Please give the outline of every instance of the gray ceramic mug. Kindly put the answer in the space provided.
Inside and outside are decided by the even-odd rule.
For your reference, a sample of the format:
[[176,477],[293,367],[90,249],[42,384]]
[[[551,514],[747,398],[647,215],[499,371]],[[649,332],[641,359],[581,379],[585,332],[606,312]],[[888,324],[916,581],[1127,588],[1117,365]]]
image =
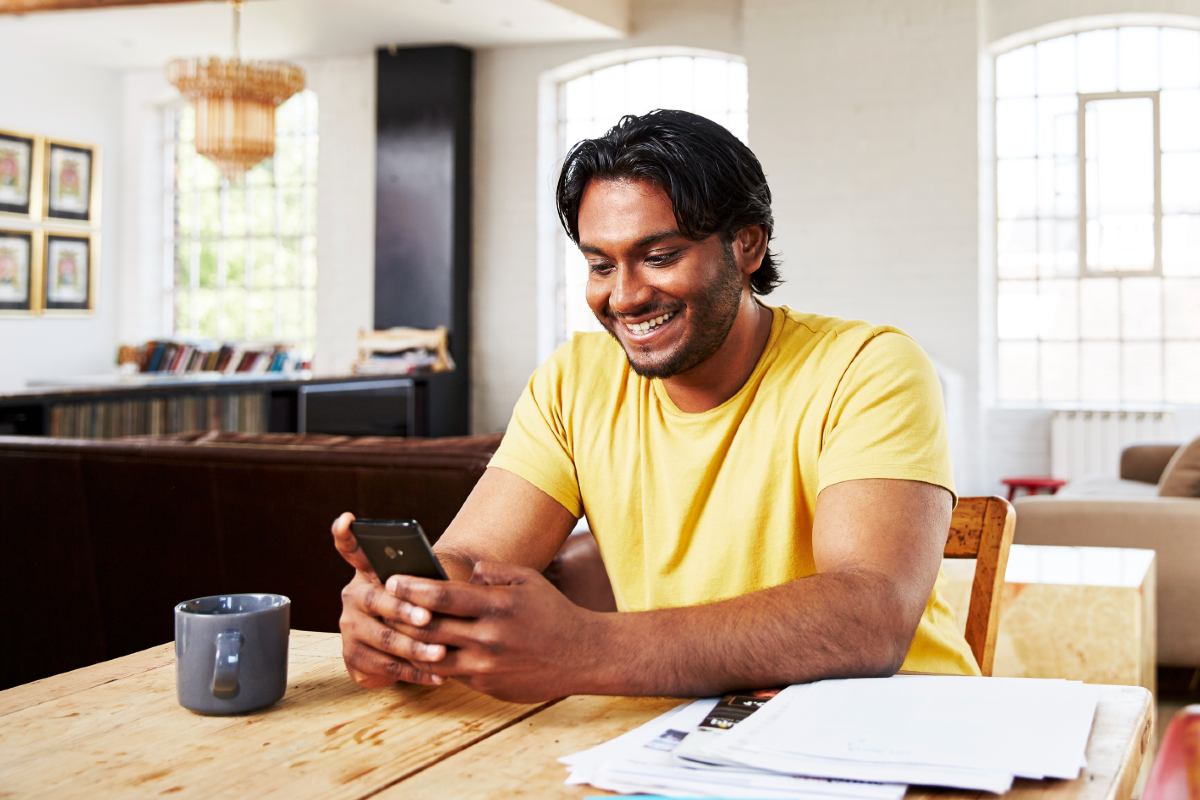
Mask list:
[[269,706],[283,697],[286,688],[288,644],[290,625],[290,600],[281,594],[230,594],[204,597],[182,602],[175,607],[175,630],[177,693],[179,704],[200,714],[220,715],[241,713]]

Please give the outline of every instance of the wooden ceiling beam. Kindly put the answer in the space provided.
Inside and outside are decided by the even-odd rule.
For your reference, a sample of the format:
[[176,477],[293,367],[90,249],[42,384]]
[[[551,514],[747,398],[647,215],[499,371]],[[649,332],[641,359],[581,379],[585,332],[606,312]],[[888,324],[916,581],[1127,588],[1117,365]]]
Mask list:
[[86,10],[132,6],[160,5],[199,2],[203,0],[0,0],[0,14],[24,14],[54,11],[63,11]]

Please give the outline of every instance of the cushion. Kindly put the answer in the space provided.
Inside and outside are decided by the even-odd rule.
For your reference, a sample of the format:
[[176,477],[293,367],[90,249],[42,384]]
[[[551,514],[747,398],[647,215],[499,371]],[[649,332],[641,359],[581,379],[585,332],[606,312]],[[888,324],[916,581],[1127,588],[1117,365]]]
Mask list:
[[1165,497],[1200,497],[1200,436],[1179,449],[1167,464],[1158,486],[1158,495]]
[[1120,498],[1154,497],[1157,492],[1156,484],[1099,476],[1091,476],[1078,480],[1073,480],[1057,492],[1055,496],[1085,498],[1089,497]]

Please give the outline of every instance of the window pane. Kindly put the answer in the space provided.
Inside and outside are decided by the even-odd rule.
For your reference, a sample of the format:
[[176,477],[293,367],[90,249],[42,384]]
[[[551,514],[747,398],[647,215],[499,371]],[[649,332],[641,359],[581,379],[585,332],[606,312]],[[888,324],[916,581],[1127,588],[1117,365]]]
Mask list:
[[220,293],[220,310],[221,322],[220,337],[241,340],[247,338],[246,321],[247,297],[255,297],[254,293],[248,293],[240,291],[225,291]]
[[1200,340],[1200,279],[1166,279],[1164,283],[1165,317],[1165,336],[1170,339],[1183,339],[1188,338]]
[[1077,132],[1076,123],[1078,104],[1074,95],[1065,97],[1040,98],[1037,103],[1037,125],[1038,155],[1042,157],[1071,156],[1075,155],[1077,147]]
[[1163,152],[1179,150],[1200,150],[1200,91],[1195,90],[1177,91],[1163,91],[1160,96],[1161,131],[1159,135]]
[[996,59],[996,94],[998,98],[1015,97],[1033,97],[1036,93],[1035,70],[1035,48],[1030,45],[999,55]]
[[723,59],[697,58],[695,62],[696,100],[695,112],[706,117],[719,120],[727,114],[728,80],[727,62]]
[[1000,160],[997,170],[998,211],[1001,219],[1027,218],[1036,215],[1037,193],[1037,163],[1034,159]]
[[1113,343],[1083,342],[1081,346],[1081,401],[1090,403],[1117,402],[1119,398],[1119,344]]
[[998,346],[999,390],[999,399],[1006,402],[1034,402],[1038,400],[1038,344],[1031,342],[1000,342]]
[[[253,293],[248,295],[247,315],[248,314],[246,337],[253,340],[264,341],[274,338],[276,314],[272,295],[267,293]],[[288,302],[281,303],[282,309],[288,309],[287,313],[291,315],[286,326],[287,330],[297,330],[299,320],[294,317],[299,312],[295,307],[295,297],[290,297]]]
[[1176,28],[1163,28],[1161,36],[1162,86],[1166,88],[1191,88],[1200,84],[1200,31],[1188,30]]
[[1039,337],[1043,339],[1053,339],[1068,340],[1078,338],[1078,295],[1077,282],[1073,280],[1048,280],[1039,283]]
[[1079,272],[1078,255],[1078,225],[1073,221],[1044,220],[1039,222],[1039,237],[1038,250],[1039,274],[1043,277],[1060,277],[1077,276]]
[[198,287],[205,289],[216,289],[219,284],[219,278],[217,246],[214,240],[204,240],[200,244],[198,264]]
[[998,272],[1000,278],[1033,277],[1036,273],[1037,249],[1037,223],[1031,220],[998,223]]
[[1200,153],[1164,153],[1161,158],[1162,203],[1164,215],[1183,212],[1200,213]]
[[1077,35],[1078,71],[1079,91],[1083,93],[1110,92],[1116,90],[1116,31],[1111,29],[1086,32]]
[[1158,342],[1145,342],[1123,344],[1121,363],[1121,399],[1125,402],[1156,402],[1162,397],[1162,344]]
[[1038,201],[1037,214],[1042,217],[1069,217],[1077,214],[1078,174],[1074,159],[1059,159],[1039,158],[1037,162],[1038,177],[1037,182]]
[[1081,294],[1080,308],[1081,334],[1084,339],[1116,339],[1118,335],[1118,287],[1116,279],[1083,279],[1080,286]]
[[997,136],[996,140],[997,156],[1001,158],[1014,158],[1031,157],[1036,154],[1038,139],[1037,135],[1038,105],[1034,99],[1010,99],[997,101],[996,116]]
[[1200,215],[1180,215],[1178,216],[1164,216],[1162,232],[1163,240],[1163,271],[1165,275],[1200,275]]
[[661,69],[662,81],[662,96],[670,97],[676,103],[675,108],[691,108],[694,104],[694,87],[692,65],[692,59],[688,57],[668,57],[662,59]]
[[1050,342],[1041,344],[1040,372],[1042,389],[1041,399],[1046,402],[1068,402],[1077,400],[1079,395],[1079,344],[1073,343]]
[[1074,102],[1076,61],[1075,36],[1065,36],[1040,42],[1036,46],[1037,91],[1040,96],[1055,95],[1072,95],[1070,102]]
[[1167,342],[1165,346],[1165,393],[1167,402],[1176,403],[1200,403],[1200,343],[1187,343]]
[[998,288],[998,305],[997,309],[999,338],[1004,339],[1035,339],[1038,334],[1038,308],[1037,283],[1033,281],[1002,281]]
[[1162,337],[1162,308],[1161,281],[1157,278],[1134,278],[1121,280],[1121,301],[1122,335],[1125,339],[1157,339]]
[[224,192],[225,206],[224,235],[228,237],[241,237],[245,235],[246,227],[245,192],[244,187],[231,185]]
[[1099,271],[1153,270],[1154,266],[1154,200],[1155,194],[1153,132],[1153,105],[1149,98],[1090,101],[1086,107],[1087,197],[1088,226],[1087,263],[1089,269]]
[[1143,27],[1125,27],[1118,30],[1118,63],[1119,67],[1118,86],[1121,91],[1153,90],[1159,88],[1159,40],[1157,28]]

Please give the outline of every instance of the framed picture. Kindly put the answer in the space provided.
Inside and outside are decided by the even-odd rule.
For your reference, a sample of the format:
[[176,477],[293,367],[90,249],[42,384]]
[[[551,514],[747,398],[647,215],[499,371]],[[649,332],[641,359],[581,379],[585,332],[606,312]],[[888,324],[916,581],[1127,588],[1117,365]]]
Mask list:
[[38,174],[39,141],[36,137],[7,131],[0,130],[0,212],[22,215],[28,215],[38,208],[33,201],[34,188],[38,182],[34,179]]
[[36,247],[39,242],[31,231],[0,230],[0,312],[32,312],[37,310],[36,293],[37,272],[34,268],[37,261]]
[[89,311],[93,309],[96,265],[94,236],[89,234],[47,232],[46,237],[41,281],[45,311]]
[[97,221],[99,208],[98,147],[55,140],[47,140],[46,149],[45,214],[47,218],[61,220],[73,220],[93,223]]

